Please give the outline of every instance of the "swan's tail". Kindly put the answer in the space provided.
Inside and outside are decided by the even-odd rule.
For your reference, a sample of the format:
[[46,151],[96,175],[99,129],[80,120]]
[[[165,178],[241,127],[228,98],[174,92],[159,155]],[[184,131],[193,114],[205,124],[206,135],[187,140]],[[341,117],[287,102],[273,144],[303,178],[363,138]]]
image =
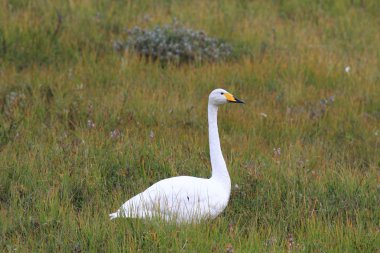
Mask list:
[[117,212],[109,214],[110,221],[111,220],[112,220],[119,217],[119,213],[117,210]]

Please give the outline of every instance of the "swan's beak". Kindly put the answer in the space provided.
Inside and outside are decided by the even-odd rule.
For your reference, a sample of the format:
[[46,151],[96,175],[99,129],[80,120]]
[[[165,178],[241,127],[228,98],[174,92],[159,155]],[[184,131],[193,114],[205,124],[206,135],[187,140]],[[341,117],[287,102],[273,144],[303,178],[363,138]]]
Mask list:
[[224,95],[226,98],[228,102],[233,103],[243,103],[244,105],[244,101],[241,100],[237,98],[231,94],[229,93],[225,93]]

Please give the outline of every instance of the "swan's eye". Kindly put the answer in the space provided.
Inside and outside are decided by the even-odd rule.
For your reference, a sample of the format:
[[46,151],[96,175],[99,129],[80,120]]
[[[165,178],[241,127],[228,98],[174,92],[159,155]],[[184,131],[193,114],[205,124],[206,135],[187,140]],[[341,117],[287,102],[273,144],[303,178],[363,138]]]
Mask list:
[[224,92],[219,93],[222,95],[224,95]]

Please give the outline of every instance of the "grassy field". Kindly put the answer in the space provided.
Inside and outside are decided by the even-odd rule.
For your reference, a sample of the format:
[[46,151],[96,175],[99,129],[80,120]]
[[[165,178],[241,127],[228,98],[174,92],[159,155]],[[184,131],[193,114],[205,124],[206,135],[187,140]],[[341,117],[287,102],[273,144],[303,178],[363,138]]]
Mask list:
[[[379,252],[380,237],[380,1],[347,1],[201,1],[20,1],[0,0],[0,252],[298,252]],[[247,102],[244,106],[228,105],[220,109],[219,128],[223,152],[230,172],[233,188],[229,205],[217,219],[200,224],[178,226],[161,222],[121,219],[110,222],[107,214],[116,209],[127,199],[160,179],[180,175],[208,177],[210,172],[207,125],[207,100],[209,92],[216,87],[223,87]],[[234,47],[234,60],[222,63],[163,67],[155,63],[148,63],[130,54],[121,55],[113,49],[113,41],[126,39],[125,29],[135,26],[146,27],[169,23],[175,17],[190,27],[227,41]]]

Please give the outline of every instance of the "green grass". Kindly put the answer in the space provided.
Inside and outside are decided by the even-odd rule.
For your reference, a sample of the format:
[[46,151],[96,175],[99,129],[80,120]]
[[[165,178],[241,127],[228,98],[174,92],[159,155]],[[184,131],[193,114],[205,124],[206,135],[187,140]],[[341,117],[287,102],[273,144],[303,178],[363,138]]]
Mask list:
[[[209,1],[61,1],[12,1],[0,0],[0,27],[0,252],[17,252],[226,252],[229,246],[236,252],[379,252],[380,238],[379,186],[380,182],[380,65],[380,5],[378,1]],[[218,87],[225,88],[246,101],[245,106],[227,105],[220,109],[219,124],[222,147],[232,179],[233,189],[230,202],[223,214],[214,220],[199,224],[179,226],[158,221],[150,222],[122,219],[110,222],[107,214],[116,209],[127,199],[160,179],[176,175],[210,176],[207,131],[207,100],[209,92]],[[144,62],[131,55],[120,55],[113,50],[112,41],[125,39],[124,28],[136,26],[148,27],[171,22],[174,16],[189,26],[230,42],[235,47],[234,60],[225,63],[163,67],[158,64]],[[110,131],[120,130],[120,135],[110,138]],[[331,97],[335,100],[324,105],[320,101]],[[95,123],[95,128],[88,128],[88,119]],[[348,74],[343,70],[347,65],[352,69]]]

